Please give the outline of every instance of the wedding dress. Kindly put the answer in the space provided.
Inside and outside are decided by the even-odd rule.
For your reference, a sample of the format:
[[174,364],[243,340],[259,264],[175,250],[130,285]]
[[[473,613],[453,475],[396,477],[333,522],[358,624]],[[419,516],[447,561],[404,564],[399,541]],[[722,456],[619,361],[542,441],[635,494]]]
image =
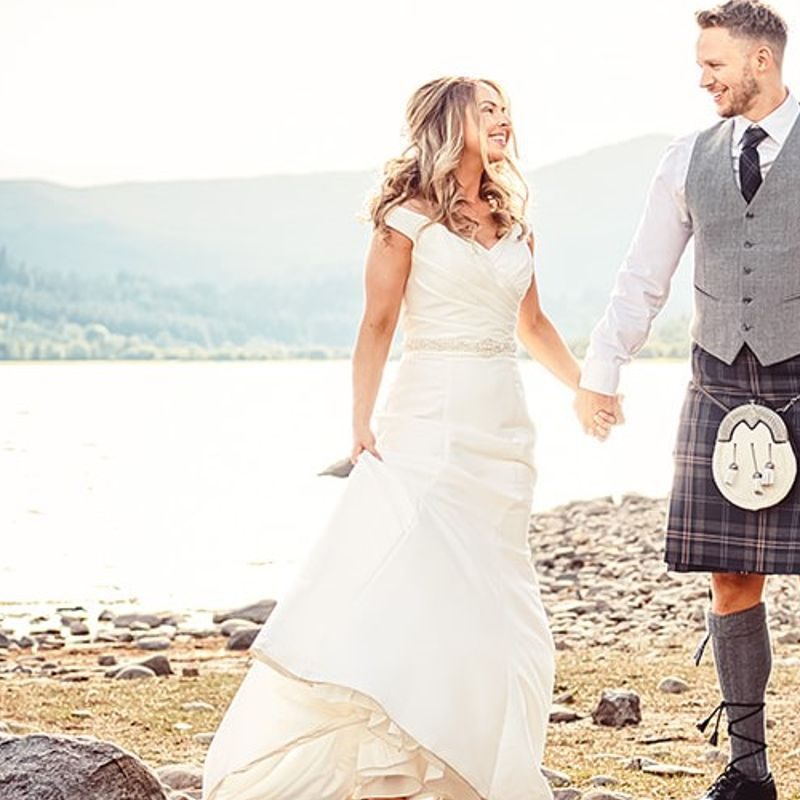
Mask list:
[[384,408],[376,416],[378,460],[365,452],[350,475],[341,501],[303,566],[288,596],[281,601],[252,646],[254,661],[217,731],[207,757],[204,780],[206,800],[344,800],[386,797],[432,798],[454,800],[546,800],[552,796],[540,770],[553,685],[554,651],[526,539],[535,473],[531,458],[534,440],[516,361],[514,335],[519,304],[532,279],[532,258],[517,226],[490,249],[462,238],[416,212],[399,206],[389,213],[386,223],[415,242],[403,307],[404,351]]

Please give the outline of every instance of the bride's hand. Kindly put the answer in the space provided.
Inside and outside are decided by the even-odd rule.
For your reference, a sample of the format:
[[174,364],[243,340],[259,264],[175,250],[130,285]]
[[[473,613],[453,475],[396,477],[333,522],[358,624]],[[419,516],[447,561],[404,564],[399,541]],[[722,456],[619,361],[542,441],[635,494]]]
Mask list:
[[594,392],[580,387],[575,396],[574,407],[582,427],[587,434],[602,441],[607,439],[613,426],[623,424],[624,420],[621,403],[622,395],[607,395]]
[[351,454],[351,461],[355,464],[360,456],[365,450],[376,458],[382,461],[382,459],[376,448],[376,438],[368,426],[354,428],[353,441],[353,448]]

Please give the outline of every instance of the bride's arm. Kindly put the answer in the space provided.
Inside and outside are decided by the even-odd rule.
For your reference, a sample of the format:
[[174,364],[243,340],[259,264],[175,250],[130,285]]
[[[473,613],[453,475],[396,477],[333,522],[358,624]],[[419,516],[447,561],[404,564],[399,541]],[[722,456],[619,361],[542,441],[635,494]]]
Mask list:
[[549,318],[541,308],[535,276],[534,275],[529,288],[520,305],[517,329],[517,335],[529,354],[572,390],[577,391],[580,379],[580,365]]
[[391,229],[386,240],[379,231],[373,234],[367,257],[365,272],[365,307],[359,328],[352,361],[353,407],[353,447],[351,458],[355,461],[365,449],[380,458],[375,448],[375,439],[371,429],[371,419],[385,365],[398,319],[405,287],[411,265],[412,242],[405,236]]

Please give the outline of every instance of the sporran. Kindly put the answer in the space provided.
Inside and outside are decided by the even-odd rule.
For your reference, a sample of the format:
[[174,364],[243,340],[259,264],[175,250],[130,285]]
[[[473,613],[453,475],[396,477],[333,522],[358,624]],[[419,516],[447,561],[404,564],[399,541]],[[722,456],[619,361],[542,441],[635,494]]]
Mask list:
[[748,510],[759,510],[779,504],[791,491],[797,476],[797,461],[786,424],[780,415],[789,410],[800,398],[799,394],[781,408],[774,410],[753,401],[729,408],[701,386],[694,383],[695,388],[726,412],[718,428],[712,459],[712,472],[715,483],[721,494],[732,504]]

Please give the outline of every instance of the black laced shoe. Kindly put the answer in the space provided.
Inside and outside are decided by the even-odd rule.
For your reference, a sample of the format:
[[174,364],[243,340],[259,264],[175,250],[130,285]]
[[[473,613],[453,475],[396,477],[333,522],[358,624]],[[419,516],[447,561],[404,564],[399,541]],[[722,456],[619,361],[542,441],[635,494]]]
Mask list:
[[730,765],[725,771],[699,800],[777,800],[777,794],[774,780],[771,774],[762,779],[754,780],[747,777],[734,766]]
[[712,746],[717,746],[719,739],[719,727],[723,711],[727,708],[750,709],[746,714],[730,720],[728,727],[729,736],[749,743],[756,748],[753,752],[741,755],[731,761],[726,769],[699,800],[778,800],[774,780],[771,774],[762,779],[751,779],[736,768],[735,764],[767,750],[767,743],[744,736],[734,729],[737,724],[763,711],[765,703],[736,703],[723,701],[714,710],[710,716],[696,725],[702,733],[715,720],[714,729],[709,740]]

